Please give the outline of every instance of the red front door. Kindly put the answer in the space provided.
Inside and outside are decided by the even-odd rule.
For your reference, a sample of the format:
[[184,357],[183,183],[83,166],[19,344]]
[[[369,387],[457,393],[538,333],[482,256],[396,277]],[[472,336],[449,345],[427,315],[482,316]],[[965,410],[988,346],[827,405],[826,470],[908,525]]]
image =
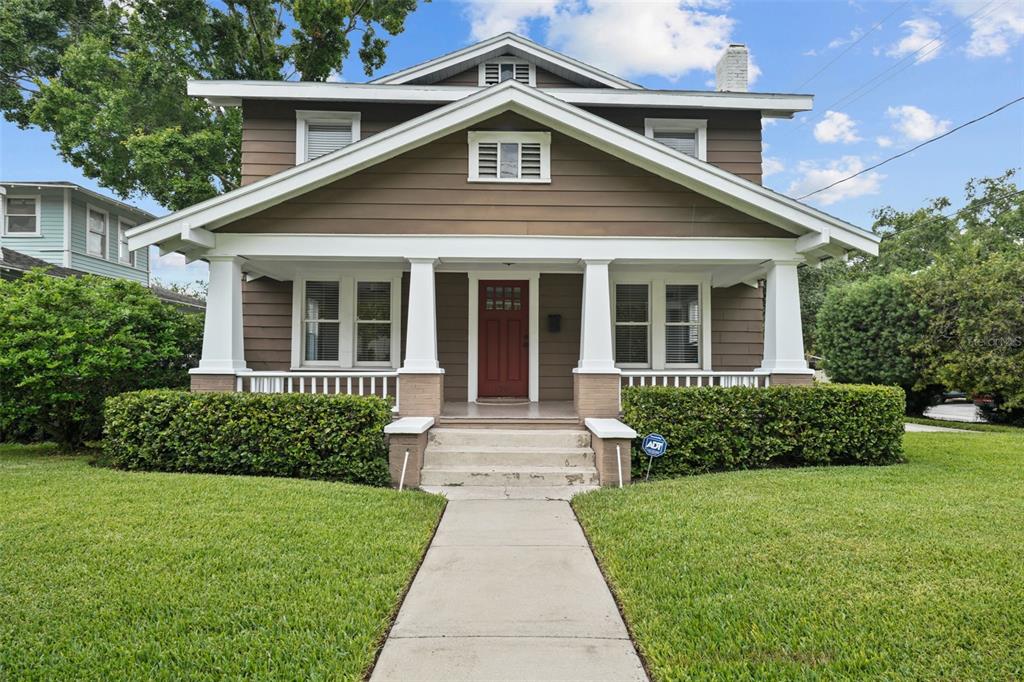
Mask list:
[[528,393],[529,337],[528,280],[495,280],[479,282],[479,377],[478,396],[483,397],[526,397]]

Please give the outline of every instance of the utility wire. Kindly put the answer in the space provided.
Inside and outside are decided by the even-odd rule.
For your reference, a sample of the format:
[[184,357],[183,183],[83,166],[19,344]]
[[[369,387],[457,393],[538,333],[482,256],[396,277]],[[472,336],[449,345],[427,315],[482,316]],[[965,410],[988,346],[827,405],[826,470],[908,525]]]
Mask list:
[[875,169],[892,161],[907,155],[925,146],[951,135],[964,128],[988,118],[1013,105],[1024,100],[1024,95],[1000,106],[993,110],[983,115],[959,125],[946,132],[918,144],[911,148],[883,160],[871,166],[804,195],[800,196],[797,200],[802,200],[836,186]]

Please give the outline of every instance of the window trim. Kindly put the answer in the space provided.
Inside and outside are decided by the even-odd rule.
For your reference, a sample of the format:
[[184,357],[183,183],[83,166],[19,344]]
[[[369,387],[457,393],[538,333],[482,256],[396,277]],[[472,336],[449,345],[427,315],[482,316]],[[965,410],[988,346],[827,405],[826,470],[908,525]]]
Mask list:
[[696,132],[697,159],[707,162],[707,119],[648,118],[644,118],[644,135],[653,140],[656,132]]
[[[353,286],[352,337],[352,366],[357,367],[365,367],[390,368],[394,366],[394,360],[396,352],[393,328],[395,321],[395,303],[396,283],[392,277],[377,277],[355,276]],[[381,324],[385,322],[392,326],[391,337],[390,360],[385,363],[369,361],[362,361],[358,359],[358,332],[360,323],[375,324]],[[360,320],[358,316],[358,293],[359,283],[373,283],[388,282],[390,286],[390,319],[386,321],[382,320]],[[398,304],[400,308],[400,298],[401,278],[398,282],[399,296]],[[400,355],[400,345],[398,351]]]
[[341,122],[350,122],[352,131],[352,145],[361,139],[361,112],[355,111],[307,110],[296,110],[296,166],[307,162],[307,139],[309,123],[335,124]]
[[124,242],[127,249],[127,240],[122,240],[122,236],[130,229],[136,226],[136,223],[129,222],[118,216],[117,220],[118,228],[118,262],[122,264],[135,268],[139,267],[137,263],[138,259],[137,256],[139,250],[128,250],[128,259],[126,260],[121,257],[121,246]]
[[[37,194],[11,194],[2,197],[3,201],[3,218],[2,235],[12,237],[42,237],[41,226],[41,195]],[[35,206],[35,230],[32,232],[8,232],[9,201],[12,199],[33,199]]]
[[505,57],[498,57],[484,60],[478,66],[478,86],[483,87],[487,87],[485,76],[485,65],[491,63],[504,64],[502,63],[521,64],[526,64],[529,68],[529,77],[527,85],[536,87],[536,64],[527,60],[515,57]]
[[[627,279],[615,280],[612,284],[612,305],[611,315],[613,331],[612,336],[613,360],[617,353],[616,343],[618,326],[642,326],[647,328],[647,347],[648,363],[615,363],[615,367],[631,369],[642,369],[651,367],[653,360],[654,304],[653,295],[654,287],[651,281],[640,279]],[[632,322],[621,323],[617,321],[617,309],[618,305],[617,290],[619,285],[644,285],[647,290],[647,319],[646,323]]]
[[[469,152],[469,182],[494,183],[551,184],[550,159],[551,133],[544,131],[469,131],[467,136]],[[540,178],[482,178],[479,174],[479,144],[484,143],[499,143],[538,143],[540,147]]]
[[[103,209],[95,205],[86,203],[85,228],[85,254],[88,256],[105,260],[110,260],[109,256],[110,228],[111,223],[109,211]],[[90,251],[89,245],[90,225],[89,223],[90,213],[94,211],[104,215],[104,240],[102,254],[98,254],[94,252]]]

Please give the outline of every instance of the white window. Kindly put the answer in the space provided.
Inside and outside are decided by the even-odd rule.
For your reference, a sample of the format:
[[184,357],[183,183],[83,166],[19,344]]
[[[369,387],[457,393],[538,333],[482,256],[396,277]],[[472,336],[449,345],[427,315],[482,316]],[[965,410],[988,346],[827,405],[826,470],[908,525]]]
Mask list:
[[480,63],[479,68],[479,86],[488,86],[498,84],[507,80],[515,80],[526,85],[535,85],[535,65],[515,58],[500,58]]
[[615,331],[614,340],[616,365],[628,367],[637,367],[648,366],[650,362],[650,286],[646,284],[629,284],[616,284],[615,291]]
[[87,254],[103,258],[107,258],[108,213],[90,206],[87,209]]
[[303,360],[309,364],[338,364],[340,355],[340,289],[338,281],[306,281],[303,311]]
[[40,234],[40,196],[11,196],[6,199],[6,215],[4,229],[5,234],[12,235],[27,236]]
[[699,285],[665,284],[665,366],[699,366],[701,359],[700,355],[701,335],[701,316],[700,289]]
[[118,247],[118,253],[120,262],[133,266],[137,265],[136,260],[137,252],[128,250],[128,242],[127,231],[135,225],[122,221],[119,218],[118,225],[118,232],[119,238]]
[[707,161],[707,120],[693,119],[676,119],[646,118],[645,123],[645,135],[677,151],[703,161]]
[[470,131],[468,135],[469,145],[469,180],[481,182],[504,182],[545,183],[550,182],[550,132],[504,132]]
[[341,149],[360,139],[360,112],[308,111],[300,110],[296,112],[296,163],[300,164]]
[[391,304],[391,281],[358,281],[356,285],[356,316],[355,320],[356,334],[356,364],[391,365],[391,319],[392,315]]

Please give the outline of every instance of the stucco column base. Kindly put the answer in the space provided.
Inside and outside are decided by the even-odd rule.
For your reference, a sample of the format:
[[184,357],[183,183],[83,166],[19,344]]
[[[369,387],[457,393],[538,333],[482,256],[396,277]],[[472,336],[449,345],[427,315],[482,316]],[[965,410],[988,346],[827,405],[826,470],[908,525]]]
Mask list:
[[814,377],[812,373],[785,374],[786,373],[774,373],[770,374],[770,385],[776,386],[787,385],[804,385],[802,386],[812,385],[814,381]]
[[628,485],[631,480],[631,440],[623,438],[600,438],[594,435],[591,441],[591,446],[595,453],[596,463],[600,484],[604,486],[619,486],[618,454],[621,450],[622,485]]
[[617,418],[620,412],[620,389],[621,375],[617,373],[599,374],[574,372],[573,376],[574,390],[574,404],[577,415],[581,420],[588,417]]
[[438,417],[441,413],[443,402],[443,373],[405,373],[400,371],[399,384],[399,416],[432,417]]
[[[414,488],[419,486],[424,452],[427,444],[427,430],[419,434],[395,434],[388,436],[390,480],[392,487],[398,487],[402,474],[403,463],[405,463],[405,471],[404,488]],[[407,450],[409,454],[408,462],[405,462],[405,454]]]
[[236,388],[236,376],[233,374],[216,374],[194,373],[190,375],[190,390],[197,393],[208,392],[235,392]]

